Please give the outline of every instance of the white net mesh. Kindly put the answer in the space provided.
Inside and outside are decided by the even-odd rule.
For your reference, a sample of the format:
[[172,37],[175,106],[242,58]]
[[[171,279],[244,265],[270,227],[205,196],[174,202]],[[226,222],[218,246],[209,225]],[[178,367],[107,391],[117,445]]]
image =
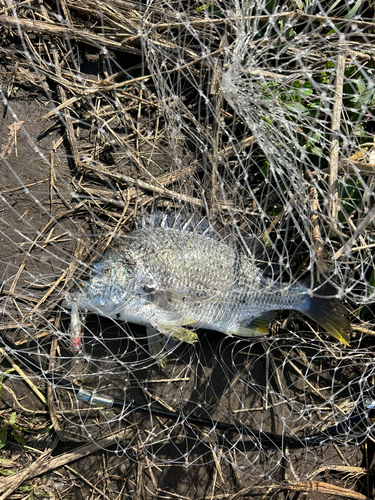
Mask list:
[[[372,406],[375,402],[373,350],[374,248],[375,99],[373,30],[374,6],[371,2],[263,1],[209,3],[158,1],[137,3],[112,0],[15,3],[0,0],[1,45],[1,188],[2,335],[3,411],[13,407],[21,416],[42,408],[52,422],[61,442],[91,442],[149,471],[148,494],[168,490],[190,498],[221,492],[229,494],[313,480],[322,481],[331,470],[330,482],[371,495],[371,484],[361,479],[372,460]],[[73,290],[95,274],[97,264],[126,235],[137,228],[171,227],[223,243],[254,263],[271,284],[288,293],[300,282],[312,297],[341,300],[352,327],[350,344],[347,348],[299,311],[281,311],[271,323],[269,336],[243,339],[204,329],[197,330],[198,342],[168,344],[163,362],[151,352],[146,327],[124,322],[110,314],[96,314],[83,307],[77,317],[68,302]],[[197,482],[165,482],[165,466],[181,465],[200,470]],[[81,350],[72,348],[72,316],[81,331]],[[29,386],[28,380],[39,386],[41,404]],[[31,391],[31,400],[22,405],[22,395]]]

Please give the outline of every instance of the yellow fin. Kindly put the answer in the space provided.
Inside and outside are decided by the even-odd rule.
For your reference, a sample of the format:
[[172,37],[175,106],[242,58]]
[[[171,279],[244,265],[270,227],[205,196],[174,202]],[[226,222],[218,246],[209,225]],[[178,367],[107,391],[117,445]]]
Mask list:
[[[170,335],[178,340],[189,343],[193,343],[199,340],[195,332],[177,325],[173,326],[170,324],[171,322],[166,323],[162,323],[158,323],[155,325],[158,330],[168,335]],[[196,321],[192,321],[193,324]]]
[[267,325],[267,329],[262,326],[256,327],[258,326],[246,327],[239,327],[235,329],[229,331],[228,334],[232,336],[233,335],[244,337],[264,336],[268,334],[268,323]]
[[269,311],[256,318],[249,324],[245,326],[240,326],[232,330],[228,331],[228,335],[234,335],[244,337],[264,336],[268,334],[269,330],[269,324],[274,318],[278,311]]
[[309,309],[303,312],[308,316],[319,324],[331,335],[345,345],[350,345],[350,337],[349,332],[351,332],[351,327],[349,322],[345,315],[343,304],[332,298],[324,296],[313,296],[310,300],[310,305]]
[[327,328],[328,333],[329,333],[342,343],[345,345],[350,346],[350,336],[344,331],[340,331],[336,329],[334,330],[330,330]]
[[335,317],[334,316],[332,320],[327,318],[318,317],[314,317],[314,319],[331,335],[345,345],[350,346],[350,337],[348,333],[343,329],[345,328],[350,331],[351,328],[346,319]]

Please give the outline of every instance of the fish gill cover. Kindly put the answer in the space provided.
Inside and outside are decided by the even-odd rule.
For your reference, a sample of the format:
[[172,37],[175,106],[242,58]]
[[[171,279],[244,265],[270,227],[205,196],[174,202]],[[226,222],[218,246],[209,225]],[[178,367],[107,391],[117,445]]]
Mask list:
[[[84,457],[83,442],[106,453],[108,469],[97,485],[108,484],[107,497],[117,498],[120,478],[128,478],[124,488],[129,496],[149,498],[171,494],[192,498],[271,493],[282,496],[284,490],[324,492],[361,499],[372,495],[372,483],[367,476],[373,456],[374,354],[374,256],[375,89],[374,2],[229,0],[217,2],[169,1],[127,2],[98,0],[18,3],[0,0],[1,189],[1,268],[2,408],[1,449],[10,456],[18,445],[26,456],[30,447],[44,450],[47,432],[49,447],[60,459],[74,442],[76,457]],[[209,302],[222,312],[227,290],[238,297],[246,265],[261,282],[260,297],[272,288],[285,297],[296,291],[310,301],[294,308],[272,307],[240,328],[251,328],[258,336],[241,338],[197,315]],[[107,289],[103,300],[121,303],[106,311],[74,299],[105,278]],[[124,287],[132,309],[151,306],[169,314],[156,324],[151,316],[143,323],[121,309]],[[130,252],[118,258],[116,251],[136,234],[142,234],[140,245],[156,266],[145,265]],[[17,488],[17,475],[3,480],[2,491],[9,494]],[[70,497],[75,486],[64,477],[59,495]],[[161,234],[156,253],[149,253],[153,234]],[[85,477],[100,469],[82,464]],[[189,243],[197,257],[189,267]],[[51,493],[54,486],[43,484],[38,491]],[[195,278],[187,293],[185,275]],[[344,343],[326,334],[337,330]]]

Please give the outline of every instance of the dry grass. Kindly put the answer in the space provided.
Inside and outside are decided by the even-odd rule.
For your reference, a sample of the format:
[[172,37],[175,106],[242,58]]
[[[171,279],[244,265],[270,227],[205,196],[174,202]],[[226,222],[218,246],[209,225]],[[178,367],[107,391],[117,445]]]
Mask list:
[[[86,269],[119,235],[131,230],[138,215],[146,213],[155,203],[160,207],[186,207],[216,216],[226,224],[233,215],[241,220],[253,217],[258,207],[253,199],[244,200],[229,189],[227,200],[220,196],[220,185],[231,188],[232,177],[220,176],[218,169],[209,170],[192,148],[182,148],[185,154],[181,166],[173,159],[174,150],[169,143],[163,106],[174,106],[173,99],[160,103],[151,70],[144,65],[141,33],[146,29],[153,33],[154,43],[184,55],[184,64],[177,68],[171,57],[165,70],[170,78],[183,69],[205,82],[212,58],[222,65],[228,45],[213,39],[210,56],[199,53],[196,46],[180,47],[174,34],[183,27],[180,18],[155,3],[145,19],[142,4],[116,0],[79,2],[60,0],[61,19],[48,3],[41,0],[37,9],[22,1],[15,10],[0,1],[0,25],[3,29],[0,53],[5,69],[0,73],[5,97],[12,98],[21,86],[35,101],[43,92],[51,105],[42,117],[44,135],[58,128],[59,133],[49,149],[43,179],[2,190],[3,196],[43,186],[49,197],[42,202],[50,214],[35,236],[25,244],[25,254],[10,285],[2,294],[14,305],[16,321],[7,323],[8,333],[19,347],[30,342],[29,326],[34,326],[33,341],[42,340],[61,327],[58,313],[61,288],[67,289]],[[334,460],[344,462],[339,447],[327,468],[317,468],[305,482],[298,481],[287,450],[283,450],[284,469],[273,485],[241,474],[239,452],[234,446],[224,458],[225,439],[219,447],[205,430],[193,427],[207,451],[199,466],[186,472],[183,467],[150,462],[145,443],[155,440],[154,430],[125,413],[117,430],[109,432],[99,419],[99,410],[89,409],[34,378],[1,349],[7,372],[18,372],[21,381],[13,387],[4,384],[2,390],[7,396],[2,411],[4,422],[10,422],[10,407],[17,411],[17,427],[7,427],[10,443],[3,448],[3,477],[0,481],[0,500],[32,497],[123,499],[159,498],[200,499],[284,498],[284,491],[295,492],[295,499],[314,493],[314,498],[334,497],[360,499],[372,498],[372,452],[364,447],[362,466],[336,465]],[[362,161],[342,157],[338,132],[342,128],[343,112],[342,92],[346,60],[355,59],[374,64],[374,51],[370,43],[352,41],[348,32],[348,43],[354,50],[341,56],[337,47],[337,76],[331,129],[333,136],[328,178],[332,196],[327,225],[320,214],[316,186],[317,172],[309,172],[306,177],[314,210],[309,217],[315,227],[314,242],[320,247],[328,225],[337,244],[335,258],[340,259],[358,241],[372,260],[370,246],[361,237],[373,230],[374,207],[360,220],[347,219],[349,230],[343,234],[337,225],[339,204],[337,180],[344,171],[360,170],[365,175],[373,175],[375,166],[365,156]],[[306,374],[324,372],[325,358],[334,359],[342,354],[323,340],[319,367],[303,350],[293,349],[293,342],[262,344],[271,374],[266,388],[265,405],[249,408],[264,412],[282,405],[274,394],[287,394],[289,381],[305,380],[304,390],[309,392],[309,404],[327,401],[327,388],[321,386],[319,376],[309,379]],[[57,274],[36,298],[20,294],[25,272],[36,251],[66,240],[74,249]],[[212,127],[212,156],[216,166],[224,156],[230,166],[240,153],[252,151],[264,159],[255,138],[251,136],[241,118],[225,109],[217,82],[212,79],[210,85],[215,111],[233,121],[233,129],[246,132],[231,143],[225,140],[219,127]],[[125,375],[130,377],[146,402],[155,402],[170,411],[176,410],[160,391],[148,388],[154,384],[194,383],[190,377],[173,371],[145,382],[130,370]],[[235,35],[234,17],[207,19],[203,10],[191,9],[189,23],[205,40],[210,38],[210,26],[225,26],[229,40]],[[247,359],[215,402],[217,408],[226,407],[232,390],[236,390],[262,353],[246,350]],[[295,19],[320,24],[328,21],[341,28],[352,22],[348,19],[314,16],[294,10],[279,14],[277,21]],[[27,438],[34,427],[34,414],[44,430],[52,426],[47,439],[34,448],[16,440],[18,432]],[[355,404],[348,401],[347,405],[332,405],[323,416],[315,417],[329,427],[335,420],[335,415],[349,415]],[[68,417],[77,429],[80,418],[97,424],[93,442],[77,445],[88,438],[83,429],[75,435],[65,424]],[[18,124],[10,130],[1,158],[7,160],[19,150]],[[261,234],[265,242],[285,215],[285,209],[269,218]],[[373,38],[374,22],[356,21],[358,28],[366,30],[367,42]],[[62,352],[55,340],[49,344],[51,361],[58,359]],[[122,447],[121,442],[131,443],[123,459],[107,451]],[[179,444],[194,437],[190,430],[185,436],[178,427],[174,438]],[[354,330],[372,336],[374,331],[372,325],[353,325]],[[73,383],[86,375],[69,367],[69,381]],[[59,162],[65,144],[68,152],[62,177]],[[23,52],[14,48],[12,40],[18,40],[22,32]],[[320,269],[324,272],[329,256],[321,252]],[[94,241],[86,236],[87,227],[102,237]],[[168,424],[161,418],[155,418],[157,428],[167,428]],[[197,183],[203,183],[207,197],[200,196]],[[55,235],[65,223],[73,230]],[[115,63],[110,73],[105,64],[109,58]],[[169,478],[176,473],[181,480],[179,486]],[[311,339],[320,335],[309,324]],[[282,326],[290,329],[292,340],[296,329],[287,323]],[[269,21],[268,16],[256,16],[259,23]],[[81,57],[85,59],[86,71],[77,71],[82,65]],[[236,416],[245,410],[234,407],[232,411]],[[61,178],[74,195],[61,187]],[[95,65],[96,75],[86,69]],[[24,383],[32,394],[25,396]],[[103,47],[110,51],[110,56],[103,54]],[[19,219],[28,220],[26,211]],[[31,57],[23,57],[26,49]],[[13,472],[7,478],[4,471]]]

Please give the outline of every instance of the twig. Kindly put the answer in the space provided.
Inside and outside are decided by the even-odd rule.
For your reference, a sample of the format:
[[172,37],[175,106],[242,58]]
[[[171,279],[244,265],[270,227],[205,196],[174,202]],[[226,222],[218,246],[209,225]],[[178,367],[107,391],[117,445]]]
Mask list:
[[[217,58],[212,69],[212,73],[210,85],[210,93],[212,96],[212,105],[214,110],[214,118],[212,126],[212,134],[214,139],[213,144],[213,148],[211,161],[212,167],[212,172],[210,176],[206,176],[211,184],[211,194],[210,205],[211,217],[213,220],[217,217],[218,205],[217,195],[219,182],[218,178],[219,156],[219,146],[221,142],[222,130],[220,120],[220,110],[223,105],[223,95],[219,80],[219,75],[222,73],[222,69],[219,58]],[[226,35],[224,35],[221,40],[219,47],[219,49],[224,49],[228,44]]]
[[65,468],[72,472],[72,473],[78,477],[91,488],[95,491],[102,497],[106,500],[111,500],[106,494],[95,486],[92,482],[92,481],[87,480],[84,476],[74,469],[67,465],[65,465]]
[[314,471],[310,476],[310,478],[313,478],[320,474],[324,472],[329,472],[334,471],[341,472],[347,475],[350,474],[357,476],[361,475],[374,473],[374,471],[367,470],[362,467],[349,466],[330,464],[329,465],[325,465]]
[[52,23],[22,18],[15,19],[14,17],[2,15],[4,16],[0,16],[0,25],[6,26],[18,30],[35,33],[40,35],[55,36],[84,42],[97,48],[104,47],[107,49],[112,49],[137,55],[141,55],[141,50],[117,41],[94,34],[94,33]]
[[[47,396],[49,413],[53,427],[58,437],[63,436],[63,430],[61,424],[61,418],[59,418],[58,413],[56,407],[54,396],[54,392],[51,384],[47,384]],[[57,344],[57,339],[54,339],[51,344],[50,355],[49,369],[52,373],[55,368],[55,364]],[[59,326],[59,319],[57,316],[56,321],[56,325]]]
[[368,212],[366,216],[358,226],[354,233],[348,241],[335,253],[334,258],[336,260],[340,258],[343,253],[350,253],[353,246],[356,240],[363,232],[372,221],[375,215],[375,203]]
[[[243,16],[242,21],[250,21],[255,20],[258,22],[269,22],[270,18],[280,20],[290,20],[295,19],[308,20],[311,22],[325,23],[329,22],[336,25],[349,24],[355,24],[358,28],[375,30],[375,23],[352,19],[337,18],[326,16],[301,13],[301,11],[289,11],[291,12],[274,13],[267,15]],[[234,17],[222,17],[224,18],[213,19],[211,18],[190,20],[190,25],[195,28],[204,27],[208,24],[217,26],[223,24],[236,23],[238,18]],[[167,23],[159,23],[155,24],[146,22],[146,24],[152,25],[153,28],[159,31],[166,29],[178,29],[178,27],[183,27],[187,26],[183,22]]]
[[351,324],[351,326],[352,330],[361,332],[362,333],[369,335],[375,336],[375,331],[362,327],[358,325]]
[[276,487],[277,490],[284,490],[304,492],[318,492],[322,494],[336,496],[342,498],[349,498],[357,500],[368,500],[366,496],[362,494],[355,491],[322,482],[314,481],[308,481],[304,483],[296,482],[298,483],[282,484]]
[[57,437],[56,437],[50,447],[28,467],[24,470],[2,481],[0,487],[0,491],[4,492],[4,494],[0,496],[0,500],[6,500],[23,482],[41,474],[42,474],[41,470],[48,468],[51,463],[50,455],[57,445],[59,441]]
[[134,179],[126,175],[114,173],[115,172],[106,171],[98,166],[94,167],[90,165],[91,166],[87,166],[90,170],[97,171],[101,173],[104,173],[120,181],[126,182],[128,184],[137,186],[140,188],[160,194],[169,198],[176,199],[187,202],[200,207],[204,207],[203,200],[179,193],[154,185],[152,185],[144,181],[138,179]]
[[329,179],[330,195],[329,212],[332,222],[335,226],[337,225],[338,209],[338,181],[339,159],[339,139],[342,107],[343,89],[345,66],[346,54],[339,54],[337,61],[337,71],[333,112],[331,128],[332,134],[332,141],[330,155],[330,174]]
[[44,396],[30,379],[23,371],[11,358],[1,347],[0,350],[0,354],[4,356],[7,360],[17,372],[29,386],[32,390],[39,398],[42,402],[44,404],[46,404],[46,400]]
[[[66,129],[68,139],[72,153],[72,160],[75,167],[79,169],[81,165],[80,162],[80,155],[79,155],[77,143],[70,113],[69,109],[67,109],[64,114],[64,118],[61,120]],[[62,76],[59,58],[56,46],[53,42],[52,47],[52,53],[54,61],[55,70],[58,77]],[[66,91],[62,85],[58,84],[57,87],[58,94],[61,102],[65,102],[67,99]]]
[[[39,460],[43,457],[41,457],[34,463],[32,468],[30,467],[25,471],[19,473],[4,479],[2,481],[0,485],[0,491],[5,491],[5,487],[13,490],[21,484],[19,480],[21,477],[21,483],[26,479],[31,479],[46,473],[47,472],[66,465],[67,464],[96,452],[101,448],[106,448],[117,443],[122,441],[126,435],[126,430],[121,431],[110,435],[106,437],[97,441],[97,442],[84,445],[70,452],[58,456],[51,459],[46,464],[44,460]],[[5,495],[1,496],[0,500],[6,500],[8,493],[5,493]],[[48,458],[49,454],[45,456]],[[40,461],[37,465],[38,460]]]
[[340,163],[340,167],[346,172],[352,173],[357,171],[352,167],[354,166],[362,173],[366,175],[375,175],[375,165],[374,163],[370,163],[353,160],[352,161],[349,157],[348,159],[343,159]]
[[[318,215],[317,215],[319,208],[318,196],[316,187],[312,184],[313,180],[313,175],[311,171],[307,169],[306,174],[311,184],[309,191],[309,196],[312,208],[310,218],[312,226],[312,236],[314,243],[316,253],[317,257],[317,268],[318,272],[323,273],[324,271],[324,243],[322,238]],[[319,281],[319,273],[316,279]]]
[[13,188],[2,191],[1,190],[1,194],[13,193],[14,192],[35,186],[36,185],[42,184],[48,181],[49,179],[48,177],[39,181],[33,182],[32,183],[23,185]]

